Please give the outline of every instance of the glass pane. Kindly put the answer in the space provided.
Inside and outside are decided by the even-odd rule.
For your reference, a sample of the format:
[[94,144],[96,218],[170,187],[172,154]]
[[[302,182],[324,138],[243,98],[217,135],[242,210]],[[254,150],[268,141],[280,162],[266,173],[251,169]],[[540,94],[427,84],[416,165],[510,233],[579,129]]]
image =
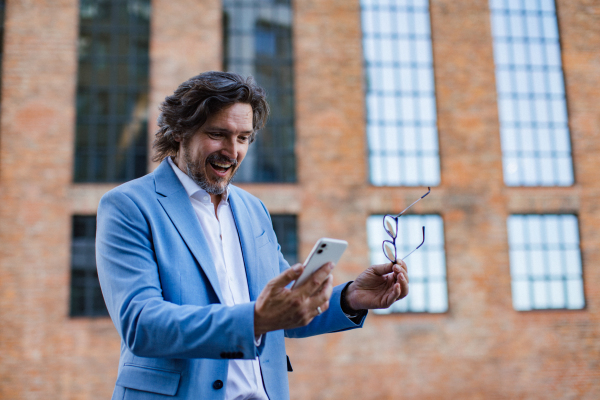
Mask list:
[[579,309],[584,308],[585,304],[583,293],[583,283],[581,279],[571,279],[567,281],[567,308],[572,309]]
[[560,221],[562,224],[562,232],[563,239],[566,243],[579,244],[579,236],[578,223],[577,218],[573,215],[565,215],[560,217]]
[[408,300],[411,311],[416,312],[422,312],[426,311],[426,292],[424,283],[414,282],[416,283],[411,283],[409,297],[405,298]]
[[541,281],[534,281],[532,285],[533,293],[533,308],[539,309],[543,309],[550,308],[549,301],[548,303],[549,297],[547,282],[539,280]]
[[527,281],[513,279],[512,284],[513,307],[517,310],[529,310],[531,309],[529,285]]
[[447,292],[447,288],[445,282],[434,282],[430,284],[428,293],[429,295],[429,312],[436,313],[442,313],[448,310]]
[[511,275],[516,278],[522,278],[528,275],[528,266],[527,253],[522,250],[510,250],[510,255]]
[[551,280],[549,282],[548,289],[550,293],[550,303],[548,308],[565,308],[566,304],[565,299],[565,295],[564,291],[565,287],[563,280]]
[[548,250],[548,273],[550,277],[556,278],[564,276],[565,272],[564,271],[564,264],[563,266],[564,261],[561,251],[557,250]]

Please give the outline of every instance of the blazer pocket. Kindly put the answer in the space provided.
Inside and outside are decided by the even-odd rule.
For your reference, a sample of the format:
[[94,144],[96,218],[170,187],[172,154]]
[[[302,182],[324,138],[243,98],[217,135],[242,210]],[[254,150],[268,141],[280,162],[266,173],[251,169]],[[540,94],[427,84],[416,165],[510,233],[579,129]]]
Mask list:
[[264,246],[269,243],[269,238],[266,231],[264,231],[261,235],[255,238],[256,247],[259,248],[263,247]]
[[116,384],[126,388],[154,393],[171,396],[175,396],[177,392],[181,376],[181,372],[151,368],[130,364],[125,364],[119,374]]

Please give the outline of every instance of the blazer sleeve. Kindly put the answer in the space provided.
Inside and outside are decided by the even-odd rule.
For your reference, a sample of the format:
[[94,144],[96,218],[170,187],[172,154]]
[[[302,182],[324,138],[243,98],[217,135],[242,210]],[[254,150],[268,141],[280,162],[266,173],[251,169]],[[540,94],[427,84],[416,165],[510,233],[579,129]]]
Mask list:
[[285,331],[285,337],[298,338],[312,336],[326,333],[339,332],[352,329],[360,328],[363,326],[367,313],[360,318],[358,322],[354,322],[342,312],[340,300],[341,293],[347,283],[334,287],[329,303],[330,305],[327,311],[316,317],[306,326]]
[[125,346],[136,356],[170,358],[237,358],[254,359],[263,348],[254,346],[254,302],[229,307],[218,303],[203,306],[179,305],[163,300],[159,271],[153,248],[153,238],[148,217],[128,195],[115,189],[103,197],[98,208],[96,244],[96,258],[99,279],[108,310]]

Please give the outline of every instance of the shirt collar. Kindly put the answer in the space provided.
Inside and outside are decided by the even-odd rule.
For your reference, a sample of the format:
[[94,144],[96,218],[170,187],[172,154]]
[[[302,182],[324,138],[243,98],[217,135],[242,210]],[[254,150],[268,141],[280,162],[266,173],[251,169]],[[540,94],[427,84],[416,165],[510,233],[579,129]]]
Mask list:
[[[195,182],[175,164],[170,156],[168,156],[167,160],[170,165],[186,191],[189,197],[194,198],[202,202],[211,202],[210,195]],[[227,186],[221,197],[221,201],[226,204],[228,202],[229,190],[229,186]]]

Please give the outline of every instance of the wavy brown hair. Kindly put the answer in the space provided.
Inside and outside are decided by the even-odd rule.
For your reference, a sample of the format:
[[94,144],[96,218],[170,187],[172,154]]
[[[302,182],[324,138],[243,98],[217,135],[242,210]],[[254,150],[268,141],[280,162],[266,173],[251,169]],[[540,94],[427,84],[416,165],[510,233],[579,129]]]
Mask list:
[[235,103],[246,103],[251,105],[253,112],[253,132],[249,142],[254,141],[256,132],[264,126],[269,114],[269,110],[264,89],[257,85],[251,76],[244,78],[240,75],[229,72],[209,71],[191,78],[179,86],[173,95],[167,96],[159,108],[161,112],[157,121],[159,128],[155,136],[153,147],[156,151],[152,161],[162,161],[165,157],[175,155],[179,148],[179,143],[174,138],[184,139],[193,135],[206,121],[208,117]]

